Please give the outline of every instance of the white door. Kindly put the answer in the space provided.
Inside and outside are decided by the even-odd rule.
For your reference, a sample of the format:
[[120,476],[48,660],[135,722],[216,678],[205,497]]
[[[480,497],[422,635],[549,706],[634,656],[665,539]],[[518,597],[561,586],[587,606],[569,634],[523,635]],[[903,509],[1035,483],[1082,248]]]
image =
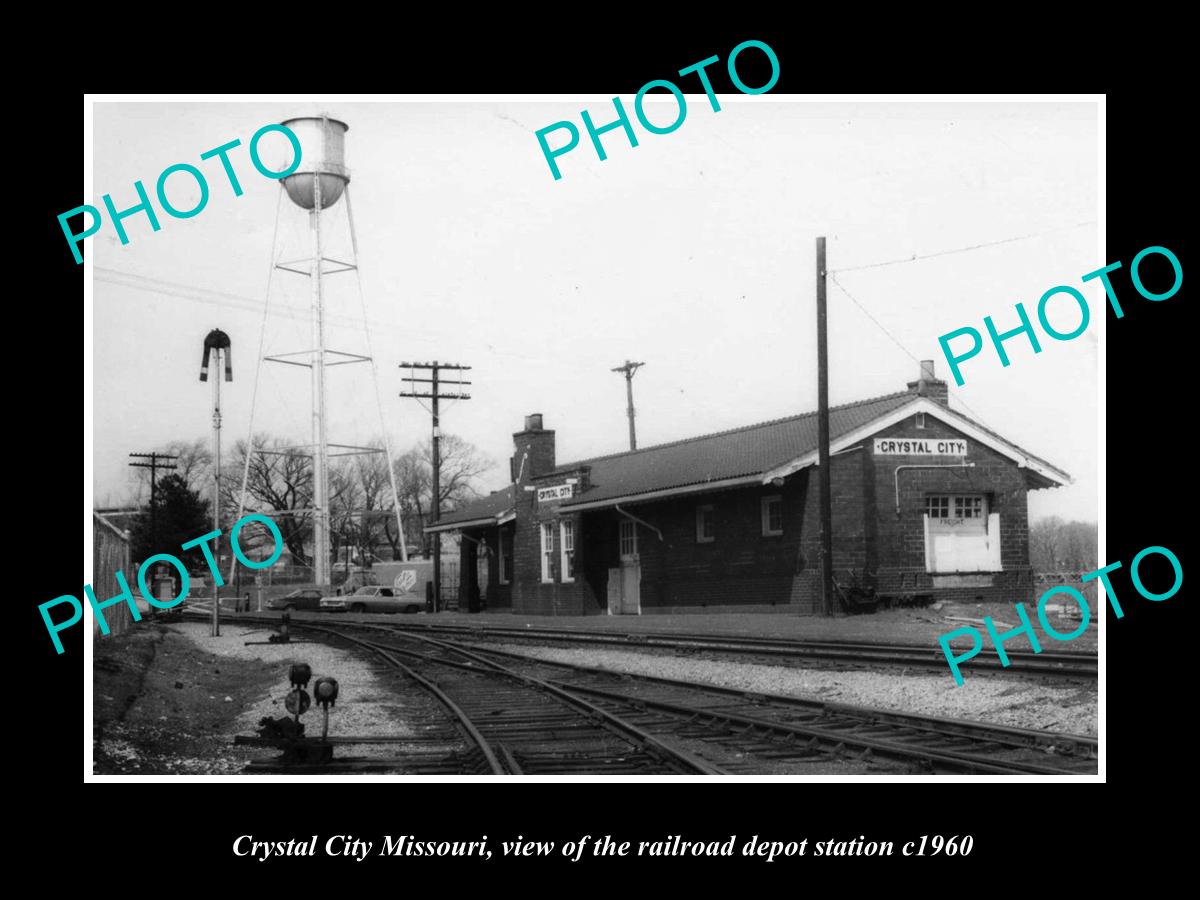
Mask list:
[[926,525],[927,569],[932,572],[945,573],[994,571],[999,569],[998,555],[992,551],[998,548],[998,516],[989,515],[987,499],[984,495],[940,495],[927,498]]
[[638,553],[636,523],[628,519],[621,519],[619,530],[620,573],[620,614],[640,614],[640,562]]

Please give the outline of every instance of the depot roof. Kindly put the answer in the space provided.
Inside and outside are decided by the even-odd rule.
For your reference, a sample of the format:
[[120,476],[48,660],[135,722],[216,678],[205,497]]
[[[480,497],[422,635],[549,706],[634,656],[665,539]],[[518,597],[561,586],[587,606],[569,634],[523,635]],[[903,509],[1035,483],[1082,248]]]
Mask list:
[[[818,439],[817,413],[807,413],[635,450],[563,464],[535,480],[553,482],[587,466],[589,488],[560,504],[561,511],[592,509],[746,485],[765,484],[816,463]],[[849,449],[872,434],[919,411],[931,415],[1007,457],[1026,470],[1032,488],[1070,483],[1070,475],[1024,450],[974,420],[910,391],[904,391],[830,408],[830,448],[833,453]],[[513,490],[511,486],[444,516],[435,530],[487,525],[511,518]]]

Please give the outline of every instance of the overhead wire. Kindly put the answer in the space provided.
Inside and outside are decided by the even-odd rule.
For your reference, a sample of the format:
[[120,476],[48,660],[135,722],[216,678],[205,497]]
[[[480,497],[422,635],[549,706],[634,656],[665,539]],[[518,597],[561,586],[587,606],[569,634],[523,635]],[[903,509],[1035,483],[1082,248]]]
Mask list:
[[1030,239],[1073,229],[1097,224],[1095,220],[1090,220],[1039,232],[1033,233],[951,249],[943,250],[925,254],[914,254],[908,257],[855,266],[844,267],[829,271],[830,276],[836,272],[850,272],[895,265],[927,259],[966,252]]
[[[872,322],[911,359],[920,366],[921,361],[913,354],[877,319],[870,313],[862,303],[847,290],[831,270],[828,275],[838,289],[858,307],[868,319]],[[993,431],[997,430],[963,400],[956,392],[954,398],[984,425]]]
[[[270,308],[270,293],[277,260],[272,257],[269,267],[260,326],[260,337],[250,406],[243,475],[236,521],[241,521],[245,508],[250,465],[253,454],[253,426],[263,362],[268,312]],[[282,180],[280,183],[271,245],[274,251],[278,234],[284,190]],[[231,558],[229,580],[233,580],[237,557]]]
[[367,315],[361,272],[358,268],[360,259],[350,197],[349,183],[344,189],[352,248],[354,256],[355,274],[363,320],[363,325],[372,372],[372,377],[381,430],[401,549],[402,561],[408,561],[408,555],[392,455],[383,409],[379,384],[378,366],[375,357]]

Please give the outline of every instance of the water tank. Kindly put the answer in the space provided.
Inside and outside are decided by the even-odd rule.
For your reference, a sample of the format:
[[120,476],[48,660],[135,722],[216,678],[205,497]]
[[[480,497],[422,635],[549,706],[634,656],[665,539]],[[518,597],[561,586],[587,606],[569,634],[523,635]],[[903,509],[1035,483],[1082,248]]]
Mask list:
[[299,138],[302,153],[300,166],[294,173],[283,179],[284,185],[291,200],[302,208],[311,210],[316,206],[315,176],[319,176],[322,209],[330,208],[337,202],[350,178],[348,169],[344,163],[344,139],[349,125],[336,119],[317,117],[299,117],[282,122]]

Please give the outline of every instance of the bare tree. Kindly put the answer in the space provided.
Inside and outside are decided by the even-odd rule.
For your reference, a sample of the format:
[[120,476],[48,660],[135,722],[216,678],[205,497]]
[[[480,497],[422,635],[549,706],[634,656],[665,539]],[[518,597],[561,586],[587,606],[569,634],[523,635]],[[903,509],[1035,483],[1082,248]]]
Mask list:
[[[430,538],[422,531],[432,518],[433,503],[432,492],[432,451],[430,441],[424,441],[400,457],[396,463],[396,474],[406,535],[413,546],[420,544],[428,557],[430,551]],[[443,435],[440,444],[441,465],[439,489],[442,513],[450,512],[480,495],[475,483],[495,464],[471,443],[455,435]]]
[[1098,543],[1096,523],[1073,521],[1067,522],[1057,516],[1050,516],[1032,523],[1030,527],[1030,557],[1033,568],[1038,572],[1051,573],[1079,573],[1093,570],[1097,566]]
[[333,560],[342,561],[348,577],[350,565],[349,554],[343,550],[358,548],[358,523],[361,492],[357,479],[356,466],[351,462],[340,460],[330,466],[329,475],[330,537]]
[[[394,526],[394,506],[387,468],[387,457],[383,452],[356,457],[354,470],[360,514],[356,521],[355,544],[361,559],[366,560],[376,556],[376,547],[385,541],[392,546],[394,559],[399,559],[398,536],[392,537],[396,530]],[[371,445],[382,450],[382,442],[377,441]],[[389,531],[389,519],[393,526]]]
[[1049,573],[1061,571],[1059,561],[1062,556],[1062,538],[1064,522],[1059,516],[1049,516],[1031,524],[1029,533],[1030,553],[1030,561],[1035,571]]
[[[313,532],[311,518],[313,469],[311,456],[296,448],[289,448],[286,441],[262,434],[254,436],[247,481],[246,512],[270,512],[282,535],[286,547],[297,564],[312,565],[303,545]],[[242,439],[235,446],[226,476],[222,478],[222,503],[224,510],[236,512],[241,496],[241,474],[246,464],[247,444]]]

